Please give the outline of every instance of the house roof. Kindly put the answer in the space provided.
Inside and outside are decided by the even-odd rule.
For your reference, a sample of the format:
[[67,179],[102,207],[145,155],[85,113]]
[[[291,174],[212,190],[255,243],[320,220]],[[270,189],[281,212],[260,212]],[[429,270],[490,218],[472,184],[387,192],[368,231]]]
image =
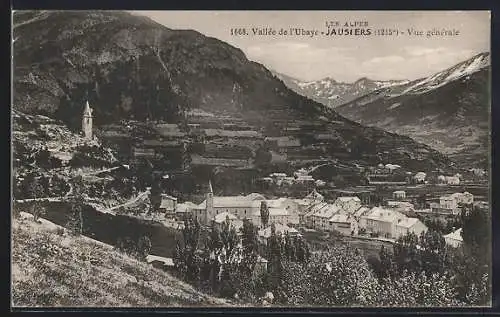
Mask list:
[[177,207],[176,212],[190,212],[191,209],[196,209],[198,205],[195,204],[191,202],[183,202],[185,203],[178,204]]
[[275,199],[265,200],[266,203],[268,207],[273,208],[278,208],[282,206],[283,204],[287,199],[288,198],[282,197]]
[[459,241],[463,241],[463,239],[461,235],[462,229],[463,228],[460,228],[448,234],[443,236],[445,239],[449,239]]
[[313,215],[315,216],[323,218],[328,218],[329,220],[332,216],[340,211],[340,209],[338,206],[334,205],[327,205],[326,208],[323,208],[321,209],[316,213]]
[[345,214],[334,214],[329,220],[329,222],[345,223],[349,223],[350,222],[350,218],[349,215]]
[[286,209],[282,208],[269,208],[269,215],[272,216],[285,216],[289,215],[289,213]]
[[341,202],[347,202],[353,200],[359,202],[360,202],[360,199],[356,196],[346,196],[342,197],[338,197],[337,200]]
[[[214,208],[235,208],[233,207],[242,208],[260,208],[260,201],[256,200],[251,200],[244,196],[213,196],[213,204]],[[197,209],[206,209],[206,199],[202,203],[197,206]]]
[[246,196],[245,197],[251,200],[265,200],[265,198],[262,194],[258,193],[251,193]]
[[412,227],[419,222],[421,222],[416,218],[404,218],[397,221],[396,226],[407,228],[411,228]]
[[366,214],[370,209],[367,207],[361,207],[355,211],[354,214],[355,217],[360,217]]
[[172,258],[168,258],[152,255],[147,255],[146,259],[147,263],[151,263],[155,261],[163,262],[165,266],[174,266],[174,263]]
[[394,191],[393,194],[405,194],[405,191],[399,190],[398,191]]
[[389,209],[387,209],[379,207],[374,207],[369,211],[367,215],[363,216],[363,218],[370,219],[378,221],[387,222],[394,222],[399,218],[405,218],[406,216],[397,211]]

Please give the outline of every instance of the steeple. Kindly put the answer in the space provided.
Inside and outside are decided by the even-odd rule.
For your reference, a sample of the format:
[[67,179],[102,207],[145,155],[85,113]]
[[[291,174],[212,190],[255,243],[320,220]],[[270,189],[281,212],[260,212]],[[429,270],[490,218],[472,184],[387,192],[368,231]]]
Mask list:
[[209,180],[209,193],[213,195],[213,190],[211,182],[211,180]]
[[204,214],[203,220],[205,225],[209,225],[209,223],[212,218],[214,213],[213,207],[213,199],[214,201],[213,194],[213,190],[211,182],[211,180],[209,180],[209,190],[207,194],[206,195],[206,208]]
[[92,109],[91,109],[88,101],[87,99],[85,106],[83,116],[85,117],[87,116],[92,117]]

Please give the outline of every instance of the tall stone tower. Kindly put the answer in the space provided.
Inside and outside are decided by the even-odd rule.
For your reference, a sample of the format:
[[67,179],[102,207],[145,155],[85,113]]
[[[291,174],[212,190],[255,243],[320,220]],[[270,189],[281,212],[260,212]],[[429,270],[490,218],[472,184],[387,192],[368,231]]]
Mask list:
[[89,140],[93,138],[92,130],[93,120],[92,111],[94,111],[90,107],[88,101],[86,101],[86,103],[83,114],[82,121],[82,133],[83,131],[84,138],[89,139]]
[[213,216],[213,190],[212,185],[210,179],[209,181],[209,190],[207,194],[206,195],[206,208],[204,218],[204,223],[205,225],[209,225],[209,221]]

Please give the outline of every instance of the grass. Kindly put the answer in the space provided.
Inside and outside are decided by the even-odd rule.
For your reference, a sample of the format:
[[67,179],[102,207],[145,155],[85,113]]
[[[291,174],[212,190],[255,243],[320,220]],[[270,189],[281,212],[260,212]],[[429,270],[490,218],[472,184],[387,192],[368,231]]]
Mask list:
[[29,214],[21,213],[21,217],[12,221],[12,296],[11,301],[13,307],[147,307],[230,306],[228,301],[206,295],[196,290],[191,286],[173,277],[167,273],[116,251],[110,246],[83,236],[75,237],[63,232],[59,226],[43,219],[39,223],[35,223]]

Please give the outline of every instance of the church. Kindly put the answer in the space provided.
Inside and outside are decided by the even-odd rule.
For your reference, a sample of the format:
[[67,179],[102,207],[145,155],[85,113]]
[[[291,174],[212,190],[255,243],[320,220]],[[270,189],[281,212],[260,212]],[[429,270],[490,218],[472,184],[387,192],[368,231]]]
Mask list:
[[294,223],[298,224],[298,207],[292,199],[282,198],[271,200],[267,200],[262,194],[254,193],[244,196],[214,196],[213,189],[210,181],[209,188],[205,199],[202,203],[191,209],[192,216],[198,220],[203,225],[209,226],[218,214],[229,213],[234,215],[241,220],[248,219],[256,226],[261,227],[261,218],[260,211],[262,202],[265,202],[269,210],[269,223],[280,223],[285,225],[290,223]]

